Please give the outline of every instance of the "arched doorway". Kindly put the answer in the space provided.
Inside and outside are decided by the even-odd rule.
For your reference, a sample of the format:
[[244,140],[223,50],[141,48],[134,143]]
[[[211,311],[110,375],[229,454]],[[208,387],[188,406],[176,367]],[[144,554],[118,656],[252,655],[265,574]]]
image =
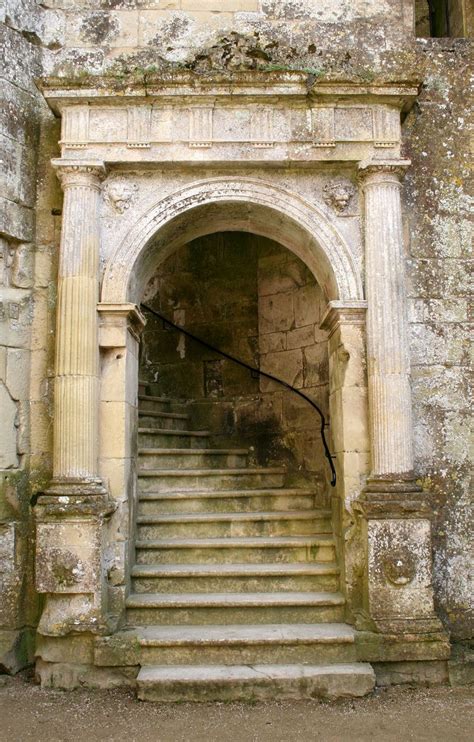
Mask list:
[[[356,560],[351,558],[346,571],[344,554],[345,500],[360,491],[360,477],[368,468],[367,409],[363,327],[365,304],[362,298],[361,280],[354,256],[323,206],[307,203],[296,196],[262,182],[244,179],[238,180],[215,179],[192,184],[182,191],[159,202],[136,221],[131,231],[117,248],[105,267],[100,308],[103,334],[119,320],[133,332],[123,334],[124,351],[118,353],[113,340],[109,350],[102,344],[102,401],[100,430],[104,431],[101,455],[101,475],[110,482],[109,472],[114,471],[117,493],[126,494],[130,513],[128,538],[123,556],[123,570],[128,575],[134,562],[134,529],[137,500],[136,458],[137,390],[139,373],[138,346],[131,317],[137,315],[133,308],[152,287],[155,274],[194,240],[216,240],[217,233],[258,242],[268,251],[275,250],[279,260],[290,261],[280,274],[286,281],[290,263],[296,265],[308,287],[316,292],[308,303],[300,327],[307,328],[301,333],[292,318],[289,323],[300,337],[312,324],[313,337],[319,340],[311,344],[325,370],[323,407],[330,408],[333,421],[332,442],[338,474],[338,486],[329,496],[326,469],[320,453],[314,459],[320,480],[320,495],[331,510],[336,552],[340,555],[341,590],[351,603],[352,574],[357,568]],[[298,445],[281,445],[284,436],[281,426],[273,433],[278,442],[273,459],[269,448],[252,441],[256,462],[276,464],[283,455],[286,464],[290,458],[295,476],[305,468],[304,459],[313,445],[318,448],[316,419],[310,433],[311,422],[301,424],[303,414],[308,421],[308,412],[292,402],[286,405],[300,431],[289,431],[294,441],[300,432]],[[109,380],[121,374],[123,405],[109,406],[116,389],[108,391]],[[107,449],[106,433],[112,425],[119,442],[113,453]],[[114,463],[120,455],[123,465],[121,482],[116,476]],[[117,416],[114,412],[122,410],[123,427],[117,436]],[[204,371],[196,374],[205,398]],[[153,368],[144,381],[154,384]],[[202,408],[219,407],[203,399]],[[159,344],[154,362],[159,372]],[[160,381],[155,391],[169,393],[169,387],[160,389]],[[293,349],[303,358],[305,350],[301,347]],[[270,352],[268,361],[277,362],[277,357]],[[260,383],[251,380],[260,395]],[[209,376],[216,376],[210,363]],[[280,314],[285,315],[286,309],[280,306]],[[262,304],[274,302],[268,302],[262,294]],[[174,354],[181,352],[175,344]]]
[[[139,145],[120,134],[120,142],[89,142],[87,155],[99,159],[74,159],[69,149],[85,143],[71,140],[69,132],[83,131],[83,106],[65,105],[77,127],[65,126],[62,159],[54,161],[65,192],[58,280],[53,478],[47,492],[37,500],[37,588],[47,597],[38,632],[46,637],[88,632],[84,643],[95,665],[124,667],[134,682],[137,667],[163,660],[172,665],[177,627],[141,643],[132,632],[121,632],[135,555],[137,514],[137,397],[139,374],[139,337],[145,321],[139,305],[151,277],[167,258],[189,242],[217,232],[245,233],[275,241],[301,260],[319,286],[327,304],[320,326],[328,338],[329,409],[338,484],[331,499],[334,551],[338,554],[344,616],[361,630],[356,640],[364,642],[364,631],[380,632],[357,656],[373,661],[386,659],[385,646],[396,634],[401,648],[389,657],[406,659],[404,631],[419,633],[440,629],[432,605],[428,510],[414,478],[403,258],[401,178],[409,162],[399,159],[400,87],[370,92],[354,87],[369,115],[360,126],[360,109],[347,86],[321,93],[322,101],[310,99],[303,79],[283,112],[291,128],[281,130],[286,144],[270,150],[228,142],[225,150],[208,140],[163,143],[154,141],[150,131]],[[135,100],[123,99],[129,111],[118,105],[113,109],[123,121],[134,121]],[[266,644],[293,646],[302,638],[287,634],[287,645],[278,632],[266,635]],[[139,100],[140,121],[149,122],[157,101]],[[303,148],[295,124],[303,117],[311,126]],[[239,655],[240,649],[229,654],[227,662],[256,662],[255,654]],[[192,121],[195,99],[190,107],[180,99],[178,117]],[[305,646],[296,657],[298,681],[309,658]],[[362,276],[364,271],[367,296],[367,333]],[[347,629],[347,643],[354,647],[355,631]],[[246,639],[246,645],[262,638],[259,632]],[[202,636],[201,625],[187,644]],[[267,671],[270,687],[279,679]],[[445,652],[442,635],[435,651]],[[329,658],[325,649],[318,657],[325,664]],[[225,117],[233,116],[233,107],[225,106]],[[366,119],[373,123],[367,140]],[[370,408],[370,479],[368,424]],[[191,686],[195,676],[186,664]],[[224,637],[214,633],[214,644]],[[197,169],[205,179],[195,180]]]

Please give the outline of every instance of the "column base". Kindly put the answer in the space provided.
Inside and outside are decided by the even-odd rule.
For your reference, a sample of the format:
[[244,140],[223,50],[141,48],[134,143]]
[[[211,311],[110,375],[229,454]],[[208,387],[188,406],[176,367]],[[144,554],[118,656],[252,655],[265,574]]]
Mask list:
[[431,517],[431,509],[428,497],[410,473],[404,476],[395,475],[391,477],[372,477],[368,479],[361,498],[358,502],[360,509],[366,518],[388,518]]
[[393,636],[412,635],[423,636],[435,634],[444,645],[447,635],[434,610],[432,582],[431,533],[431,510],[428,498],[410,475],[403,477],[398,476],[370,478],[356,507],[362,518],[362,525],[367,557],[364,584],[364,603],[365,609],[358,622],[360,628]]
[[399,626],[398,630],[382,631],[380,627],[370,629],[366,626],[360,629],[356,624],[356,644],[357,660],[367,662],[387,662],[392,663],[411,662],[415,663],[422,662],[445,661],[449,659],[451,651],[451,646],[446,632],[437,630],[424,632],[420,630],[415,626],[409,626],[408,621],[403,632]]
[[106,497],[107,491],[100,478],[83,478],[79,479],[71,478],[57,479],[52,481],[44,494],[53,497],[65,497],[76,496],[89,497],[93,496]]

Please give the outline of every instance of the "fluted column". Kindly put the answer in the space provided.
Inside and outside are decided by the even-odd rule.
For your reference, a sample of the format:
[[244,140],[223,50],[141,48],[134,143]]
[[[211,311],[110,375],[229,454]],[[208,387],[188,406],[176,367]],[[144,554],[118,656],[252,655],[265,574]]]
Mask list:
[[101,162],[71,162],[56,159],[53,163],[64,191],[64,198],[58,279],[58,292],[56,334],[56,368],[55,391],[53,481],[48,493],[62,493],[98,494],[103,492],[98,472],[98,437],[99,369],[98,324],[97,308],[99,285],[99,211],[101,180],[105,171]]
[[368,385],[371,443],[371,479],[411,479],[413,475],[413,455],[409,349],[408,344],[401,205],[401,178],[410,161],[361,163],[360,172],[365,201],[365,266],[366,276]]

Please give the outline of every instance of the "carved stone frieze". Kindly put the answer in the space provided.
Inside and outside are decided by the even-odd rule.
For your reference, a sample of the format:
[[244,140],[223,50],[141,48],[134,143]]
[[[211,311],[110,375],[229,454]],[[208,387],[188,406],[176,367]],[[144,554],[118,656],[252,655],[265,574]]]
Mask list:
[[[169,80],[150,81],[145,96],[142,89],[130,88],[120,97],[104,83],[88,91],[87,96],[73,100],[77,91],[67,91],[62,83],[47,85],[45,91],[48,102],[63,116],[62,139],[63,153],[79,148],[86,149],[90,156],[103,157],[107,150],[113,161],[206,160],[205,154],[191,150],[210,149],[209,157],[226,159],[307,160],[347,160],[358,161],[370,158],[381,148],[386,149],[388,158],[400,156],[400,110],[417,93],[412,87],[403,85],[382,88],[337,84],[319,87],[308,99],[306,76],[299,73],[275,73],[272,80],[254,73],[251,77],[236,71],[231,83],[207,80],[196,81],[184,73]],[[257,152],[269,148],[269,153]]]

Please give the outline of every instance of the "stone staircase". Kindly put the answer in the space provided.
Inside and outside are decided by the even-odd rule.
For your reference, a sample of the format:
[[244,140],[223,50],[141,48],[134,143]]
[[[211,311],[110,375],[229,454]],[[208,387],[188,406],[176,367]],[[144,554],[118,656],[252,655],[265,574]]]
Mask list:
[[252,700],[256,699],[360,696],[372,691],[375,676],[370,665],[356,662],[354,630],[344,622],[344,597],[339,591],[339,573],[329,510],[319,508],[312,488],[286,487],[283,467],[250,467],[247,449],[211,449],[209,431],[193,430],[186,407],[168,399],[148,395],[141,384],[139,398],[139,485],[135,565],[132,571],[132,590],[127,600],[127,628],[123,633],[133,645],[133,658],[140,666],[137,682],[139,699],[162,701],[193,700]]

